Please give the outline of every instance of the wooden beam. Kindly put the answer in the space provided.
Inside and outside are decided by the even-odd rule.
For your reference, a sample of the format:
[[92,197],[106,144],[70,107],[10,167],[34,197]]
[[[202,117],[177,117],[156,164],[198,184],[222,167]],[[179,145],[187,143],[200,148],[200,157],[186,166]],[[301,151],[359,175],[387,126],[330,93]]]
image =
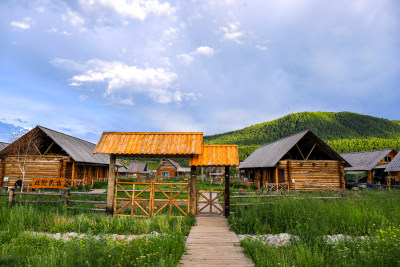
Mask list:
[[191,176],[189,187],[189,196],[190,210],[193,215],[196,215],[197,211],[197,186],[196,182],[197,178],[196,166],[191,166]]
[[32,143],[40,155],[42,155],[42,154],[34,142]]
[[76,163],[74,162],[72,162],[72,173],[71,182],[71,186],[75,185],[74,184],[74,180],[76,179],[76,166],[75,168]]
[[303,154],[298,145],[297,143],[296,146],[298,149],[300,153],[303,158],[303,160],[306,160]]
[[370,171],[368,171],[368,184],[372,184],[372,172]]
[[110,155],[109,174],[108,180],[107,199],[106,212],[108,215],[112,215],[113,213],[113,209],[115,189],[115,174],[116,156],[113,154]]
[[224,207],[225,217],[229,217],[230,213],[230,173],[229,166],[225,166],[225,183],[224,200],[225,200]]
[[305,160],[309,160],[308,159],[314,149],[316,145],[316,143],[315,143],[310,151],[307,156]]
[[43,154],[44,155],[46,155],[48,152],[52,147],[55,143],[54,140],[51,144],[46,150]]
[[276,165],[275,170],[275,181],[276,191],[278,191],[278,168]]

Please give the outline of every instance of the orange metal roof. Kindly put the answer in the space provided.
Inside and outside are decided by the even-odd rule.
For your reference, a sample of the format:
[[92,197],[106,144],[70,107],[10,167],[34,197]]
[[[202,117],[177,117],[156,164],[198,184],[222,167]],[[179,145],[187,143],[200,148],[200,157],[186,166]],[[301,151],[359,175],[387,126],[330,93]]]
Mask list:
[[93,153],[104,154],[111,154],[137,156],[172,156],[176,157],[194,155],[202,153],[203,137],[203,133],[199,132],[181,132],[169,133],[147,132],[104,132],[94,150]]
[[190,157],[189,164],[191,166],[238,166],[239,164],[238,150],[237,145],[203,145],[203,153],[200,155],[194,155]]

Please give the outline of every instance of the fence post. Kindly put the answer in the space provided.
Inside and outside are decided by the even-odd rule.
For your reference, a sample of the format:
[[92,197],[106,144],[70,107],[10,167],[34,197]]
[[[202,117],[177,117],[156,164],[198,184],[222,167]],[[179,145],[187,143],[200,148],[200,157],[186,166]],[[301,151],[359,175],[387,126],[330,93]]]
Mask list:
[[230,179],[229,166],[225,166],[225,193],[225,201],[224,205],[225,217],[229,217],[230,213]]
[[107,199],[106,212],[109,215],[113,215],[114,208],[115,180],[115,171],[116,157],[114,154],[110,154],[109,174],[108,179]]
[[193,215],[196,215],[197,207],[197,200],[196,202],[197,196],[197,188],[196,181],[197,175],[196,170],[196,166],[191,166],[191,177],[189,185],[190,188],[189,192],[190,198],[190,209]]
[[[39,203],[41,198],[41,197],[39,194],[37,198],[37,203]],[[41,194],[42,190],[42,188],[39,188],[38,193]]]
[[68,208],[70,197],[70,189],[66,189],[65,194],[65,203]]
[[9,202],[12,206],[14,204],[15,198],[15,188],[10,188],[9,191]]

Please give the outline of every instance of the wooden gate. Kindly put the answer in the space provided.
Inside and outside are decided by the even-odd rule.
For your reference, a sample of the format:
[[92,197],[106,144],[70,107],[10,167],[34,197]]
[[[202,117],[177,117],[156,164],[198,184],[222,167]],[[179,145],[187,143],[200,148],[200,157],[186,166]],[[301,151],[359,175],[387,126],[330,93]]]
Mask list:
[[168,214],[172,216],[179,216],[188,215],[190,210],[189,187],[189,183],[159,183],[152,181],[148,183],[119,181],[116,179],[114,206],[114,215],[119,216],[146,217],[154,216],[160,214]]
[[220,197],[224,198],[225,197],[224,190],[220,191],[198,191],[198,197],[197,214],[224,214],[224,207],[225,199],[219,201]]

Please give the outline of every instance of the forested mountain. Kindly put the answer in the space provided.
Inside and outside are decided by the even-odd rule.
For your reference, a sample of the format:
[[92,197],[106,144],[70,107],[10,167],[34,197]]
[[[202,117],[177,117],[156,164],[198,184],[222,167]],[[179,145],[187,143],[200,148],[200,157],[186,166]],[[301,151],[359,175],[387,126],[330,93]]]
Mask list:
[[205,144],[237,144],[239,147],[240,160],[243,160],[258,147],[284,137],[307,129],[311,130],[335,149],[338,153],[378,149],[392,147],[398,150],[400,149],[400,121],[391,121],[387,119],[379,118],[371,116],[348,112],[301,112],[287,115],[281,118],[271,121],[250,126],[240,130],[204,137]]

